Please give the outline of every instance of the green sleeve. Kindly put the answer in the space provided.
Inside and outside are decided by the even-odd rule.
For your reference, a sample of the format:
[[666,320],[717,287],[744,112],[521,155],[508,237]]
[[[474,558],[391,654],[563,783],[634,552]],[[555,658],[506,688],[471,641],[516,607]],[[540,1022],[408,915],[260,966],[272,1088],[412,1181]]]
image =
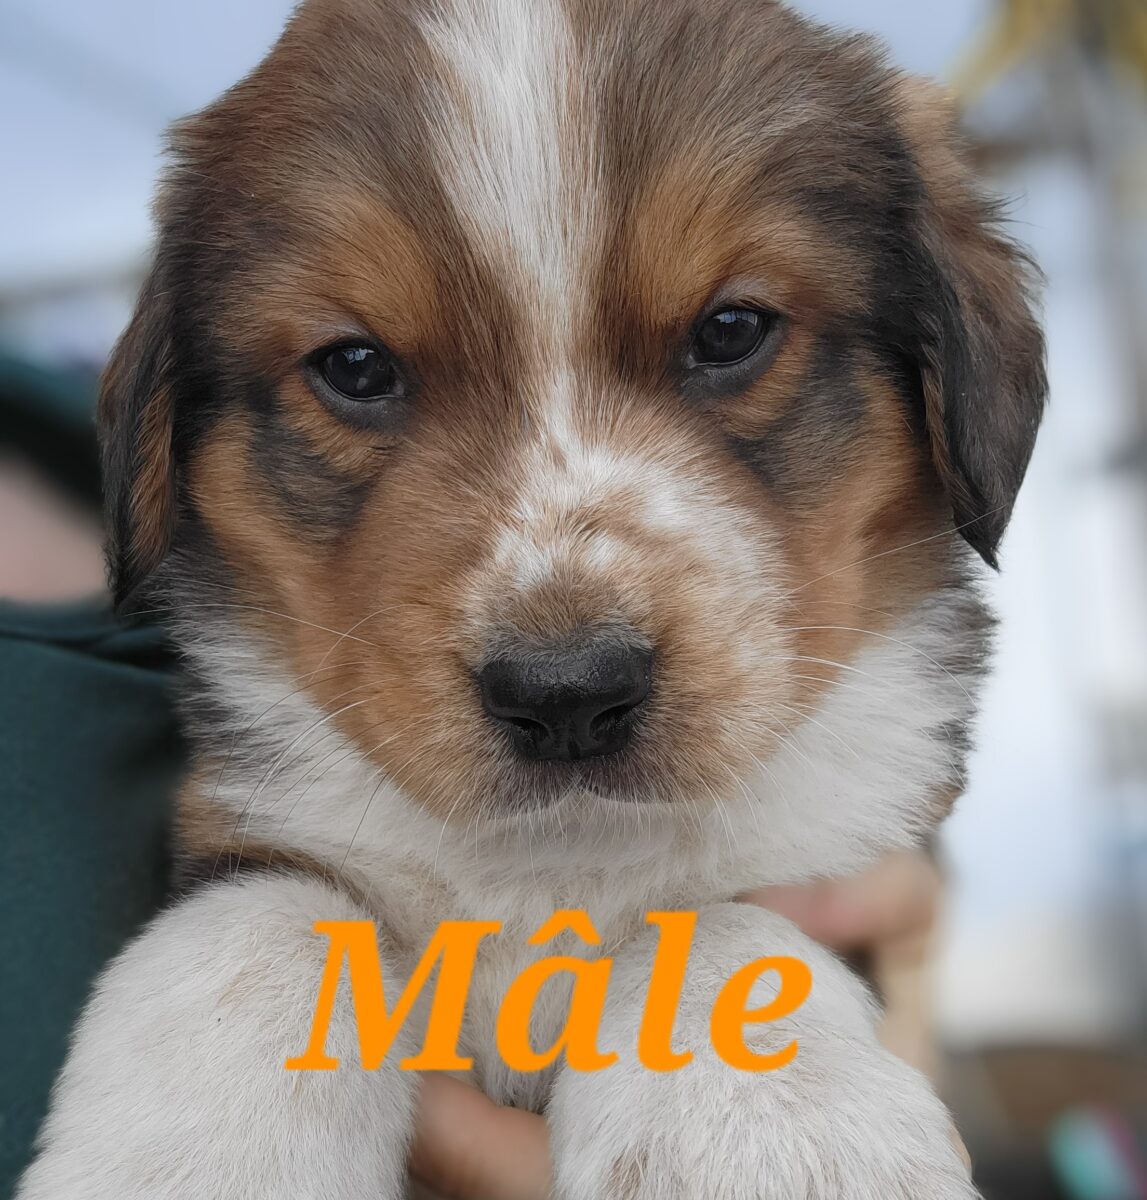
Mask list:
[[102,604],[37,608],[0,602],[0,976],[0,1029],[4,1033],[0,1067],[0,1197],[7,1196],[28,1157],[75,1020],[97,972],[154,911],[163,898],[166,879],[166,841],[170,803],[184,757],[171,700],[173,660],[160,632],[151,628],[125,629]]

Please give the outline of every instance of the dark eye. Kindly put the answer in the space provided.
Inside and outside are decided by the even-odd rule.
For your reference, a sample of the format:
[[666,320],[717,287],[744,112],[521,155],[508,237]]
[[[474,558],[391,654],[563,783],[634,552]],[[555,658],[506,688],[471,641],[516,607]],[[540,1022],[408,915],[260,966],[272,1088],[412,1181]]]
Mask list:
[[314,368],[329,387],[341,396],[354,401],[367,402],[400,396],[402,392],[401,382],[394,356],[383,348],[366,345],[343,345],[321,351],[314,360]]
[[759,348],[772,323],[772,316],[751,308],[731,307],[710,314],[696,331],[691,349],[692,365],[728,366],[737,363],[749,357]]

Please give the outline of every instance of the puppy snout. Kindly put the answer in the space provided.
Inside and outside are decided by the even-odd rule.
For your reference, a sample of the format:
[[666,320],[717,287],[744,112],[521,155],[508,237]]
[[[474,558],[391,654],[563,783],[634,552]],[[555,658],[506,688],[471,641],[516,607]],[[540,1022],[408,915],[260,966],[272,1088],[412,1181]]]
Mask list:
[[527,759],[568,761],[606,756],[622,750],[630,740],[652,686],[653,653],[649,647],[613,636],[584,635],[552,645],[523,644],[502,650],[476,674],[484,708],[492,720],[507,733],[516,751]]

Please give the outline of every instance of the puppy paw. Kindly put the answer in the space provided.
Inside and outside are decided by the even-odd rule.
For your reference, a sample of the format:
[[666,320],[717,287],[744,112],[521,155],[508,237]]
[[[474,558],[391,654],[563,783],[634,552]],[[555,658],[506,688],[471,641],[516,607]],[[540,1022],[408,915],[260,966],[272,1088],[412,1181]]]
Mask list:
[[[594,1074],[560,1073],[548,1112],[555,1163],[555,1193],[559,1200],[973,1200],[977,1196],[947,1113],[924,1077],[882,1048],[874,1033],[874,1010],[864,988],[836,959],[777,917],[745,906],[722,905],[702,912],[675,1029],[674,1048],[693,1050],[693,1060],[674,1072],[651,1072],[625,1052],[617,1064]],[[718,1057],[709,1041],[709,1018],[715,993],[736,968],[770,953],[800,956],[813,969],[813,992],[804,1006],[782,1022],[745,1027],[745,1045],[763,1055],[797,1041],[797,1057],[779,1069],[761,1073],[732,1068]],[[644,1004],[651,946],[616,961],[611,1000],[599,1037],[602,1048],[633,1047]],[[757,1005],[771,998],[765,994],[752,998]]]

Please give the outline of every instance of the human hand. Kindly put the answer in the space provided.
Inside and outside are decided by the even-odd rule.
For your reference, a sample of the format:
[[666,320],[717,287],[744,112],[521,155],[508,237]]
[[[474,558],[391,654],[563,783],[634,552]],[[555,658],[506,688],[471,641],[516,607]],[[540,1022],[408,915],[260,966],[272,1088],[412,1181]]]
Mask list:
[[427,1073],[423,1078],[410,1169],[415,1178],[451,1200],[545,1200],[549,1196],[552,1172],[548,1131],[544,1118],[521,1110],[496,1105],[480,1091],[449,1076]]
[[935,922],[942,893],[942,879],[936,863],[920,849],[891,852],[866,871],[852,877],[798,886],[761,888],[740,898],[744,901],[759,904],[789,918],[809,936],[831,948],[844,953],[873,952],[908,939],[928,936]]

